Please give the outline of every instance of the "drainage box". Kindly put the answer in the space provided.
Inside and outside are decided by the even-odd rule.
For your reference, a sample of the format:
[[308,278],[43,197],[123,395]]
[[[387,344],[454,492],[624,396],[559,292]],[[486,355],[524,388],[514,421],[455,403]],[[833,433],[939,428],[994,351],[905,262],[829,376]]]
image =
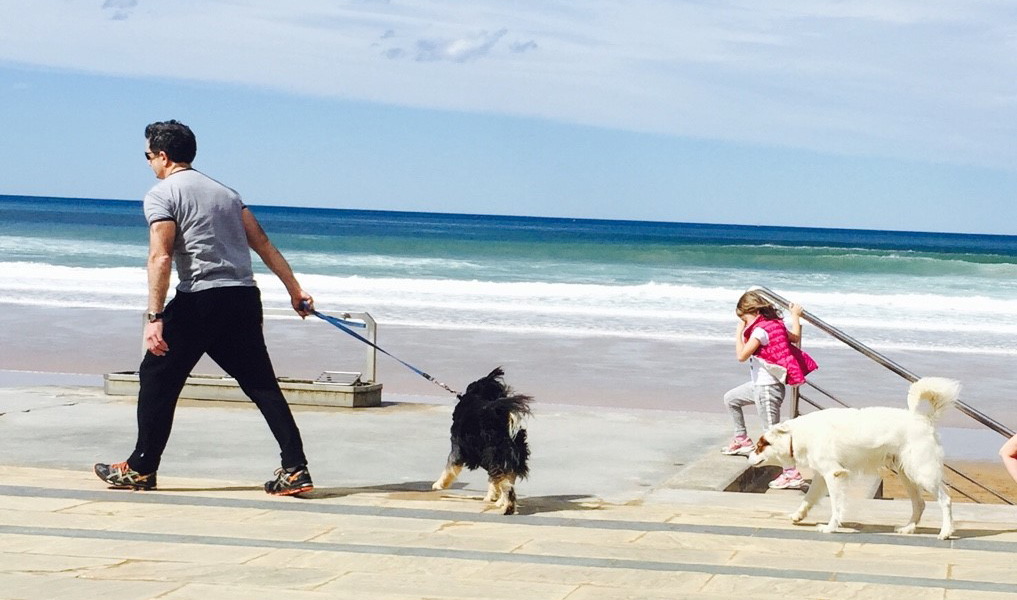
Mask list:
[[[287,402],[292,405],[301,405],[347,407],[361,407],[380,406],[382,383],[341,382],[296,379],[281,377],[277,379]],[[179,397],[187,399],[249,402],[250,400],[240,388],[236,380],[227,376],[205,375],[190,375]],[[140,385],[138,372],[116,372],[104,374],[104,392],[109,395],[137,396]]]

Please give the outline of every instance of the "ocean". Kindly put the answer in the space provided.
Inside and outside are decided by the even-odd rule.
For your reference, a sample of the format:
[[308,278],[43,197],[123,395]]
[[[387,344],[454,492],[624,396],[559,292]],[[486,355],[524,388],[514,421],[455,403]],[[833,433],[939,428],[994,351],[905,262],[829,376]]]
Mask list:
[[[526,332],[570,339],[610,337],[671,343],[730,342],[735,324],[733,309],[739,294],[753,285],[767,286],[859,340],[883,352],[912,351],[1017,357],[1017,237],[962,234],[601,220],[255,206],[251,208],[323,311],[367,310],[381,325],[475,332]],[[147,230],[139,202],[99,199],[0,196],[0,305],[95,308],[140,312],[146,305]],[[255,260],[267,305],[285,307],[288,299],[269,273]],[[837,347],[841,344],[817,332],[806,341],[809,348]]]

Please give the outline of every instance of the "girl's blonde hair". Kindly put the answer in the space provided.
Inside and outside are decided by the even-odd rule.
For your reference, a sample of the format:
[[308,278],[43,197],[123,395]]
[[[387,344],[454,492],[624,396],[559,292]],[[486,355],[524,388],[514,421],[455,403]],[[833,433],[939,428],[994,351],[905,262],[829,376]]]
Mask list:
[[748,313],[756,313],[761,315],[768,319],[781,319],[782,317],[780,310],[768,301],[760,294],[754,291],[748,291],[741,296],[736,307],[736,315],[740,317]]

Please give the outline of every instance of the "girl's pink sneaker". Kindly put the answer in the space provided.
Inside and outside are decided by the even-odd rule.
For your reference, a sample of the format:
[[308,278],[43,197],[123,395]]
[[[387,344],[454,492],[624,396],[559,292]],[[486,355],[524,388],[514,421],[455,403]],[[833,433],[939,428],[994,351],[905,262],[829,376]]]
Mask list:
[[734,455],[747,456],[753,452],[754,445],[751,439],[744,435],[734,437],[730,444],[722,448],[721,453],[727,455]]
[[774,480],[769,483],[768,487],[772,489],[800,489],[805,486],[805,481],[797,469],[792,468],[784,471]]

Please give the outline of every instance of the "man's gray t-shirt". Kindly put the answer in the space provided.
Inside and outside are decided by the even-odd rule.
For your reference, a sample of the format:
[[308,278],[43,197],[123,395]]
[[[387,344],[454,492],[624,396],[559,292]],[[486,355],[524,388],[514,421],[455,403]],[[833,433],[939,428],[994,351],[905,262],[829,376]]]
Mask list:
[[149,224],[165,220],[174,220],[177,228],[173,254],[180,282],[176,289],[181,292],[194,292],[220,287],[255,285],[249,248],[243,224],[244,204],[237,192],[193,169],[173,173],[155,185],[144,198],[144,213]]

